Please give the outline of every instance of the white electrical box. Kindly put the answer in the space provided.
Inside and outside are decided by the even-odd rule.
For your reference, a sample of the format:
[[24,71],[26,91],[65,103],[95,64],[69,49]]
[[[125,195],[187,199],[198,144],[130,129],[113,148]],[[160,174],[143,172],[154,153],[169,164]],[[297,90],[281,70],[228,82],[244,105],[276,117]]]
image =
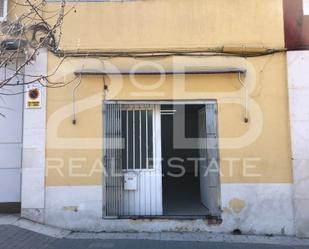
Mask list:
[[133,191],[137,190],[137,174],[133,172],[129,172],[124,174],[124,190],[131,191]]

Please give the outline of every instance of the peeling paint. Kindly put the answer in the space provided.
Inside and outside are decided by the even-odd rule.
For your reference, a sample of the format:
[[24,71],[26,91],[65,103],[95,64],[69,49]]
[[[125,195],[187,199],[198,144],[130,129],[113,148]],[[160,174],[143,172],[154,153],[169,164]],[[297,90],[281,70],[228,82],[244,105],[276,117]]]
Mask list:
[[242,211],[246,206],[246,205],[245,201],[244,201],[240,199],[235,198],[233,199],[229,202],[230,209],[231,208],[233,211],[234,212],[238,214],[242,212]]

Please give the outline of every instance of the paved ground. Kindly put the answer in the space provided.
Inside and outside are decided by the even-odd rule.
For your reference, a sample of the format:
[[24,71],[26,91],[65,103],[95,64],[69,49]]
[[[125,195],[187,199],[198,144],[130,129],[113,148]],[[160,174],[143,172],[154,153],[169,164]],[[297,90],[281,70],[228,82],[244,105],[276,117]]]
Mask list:
[[47,236],[11,225],[0,225],[0,249],[103,249],[107,248],[124,249],[181,249],[199,248],[208,249],[308,249],[309,246],[297,246],[293,245],[287,246],[281,245],[237,243],[225,242],[209,242],[205,241],[201,242],[187,241],[150,240],[136,239],[88,239],[56,238]]

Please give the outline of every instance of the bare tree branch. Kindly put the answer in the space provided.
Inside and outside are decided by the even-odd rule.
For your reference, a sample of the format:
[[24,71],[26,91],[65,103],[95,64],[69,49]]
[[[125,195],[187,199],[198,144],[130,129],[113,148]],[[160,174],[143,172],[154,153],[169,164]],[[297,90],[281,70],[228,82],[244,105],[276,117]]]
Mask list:
[[[65,59],[64,57],[54,71],[45,75],[26,74],[25,67],[34,61],[39,52],[39,49],[46,48],[53,53],[59,53],[59,46],[62,35],[62,27],[64,18],[74,7],[66,11],[66,2],[63,0],[59,3],[59,8],[54,11],[46,10],[45,7],[46,3],[45,0],[26,0],[25,2],[21,3],[11,0],[13,4],[13,9],[9,10],[9,13],[13,13],[16,7],[23,8],[25,11],[14,20],[10,19],[0,24],[0,69],[4,69],[10,71],[9,75],[0,80],[0,89],[6,86],[10,87],[24,85],[28,85],[33,83],[37,83],[44,87],[61,87],[66,85],[68,83],[62,82],[52,82],[50,79],[51,76],[55,75]],[[9,95],[9,94],[0,92],[0,95]],[[15,65],[14,69],[9,67]]]

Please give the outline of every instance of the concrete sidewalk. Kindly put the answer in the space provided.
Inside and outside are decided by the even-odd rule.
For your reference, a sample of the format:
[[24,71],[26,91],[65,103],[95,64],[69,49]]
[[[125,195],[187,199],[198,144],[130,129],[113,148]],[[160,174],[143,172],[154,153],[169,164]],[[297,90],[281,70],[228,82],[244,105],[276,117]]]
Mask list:
[[6,215],[0,214],[0,226],[3,225],[11,225],[17,227],[37,233],[48,236],[56,238],[64,238],[69,235],[72,232],[67,230],[53,227],[36,223],[20,217],[19,215]]
[[[14,237],[14,240],[19,240],[19,236],[26,238],[33,237],[32,241],[41,240],[47,241],[55,243],[61,243],[58,241],[63,241],[63,243],[75,243],[79,242],[83,244],[87,242],[90,246],[94,241],[98,244],[108,241],[115,244],[116,240],[120,248],[123,241],[124,245],[130,242],[133,246],[136,241],[161,241],[162,246],[173,242],[178,245],[183,245],[183,242],[194,244],[201,243],[207,245],[223,245],[222,249],[226,245],[243,245],[241,246],[248,245],[253,248],[309,248],[309,239],[299,239],[294,237],[280,236],[264,236],[242,235],[219,234],[200,232],[173,233],[173,232],[155,233],[79,233],[35,223],[22,218],[16,215],[0,215],[0,248],[10,248],[8,247],[1,247],[1,242],[5,241],[9,244],[9,238]],[[205,247],[208,248],[222,248],[220,247]],[[103,247],[92,247],[89,248],[105,248]],[[149,243],[149,247],[153,244]]]

